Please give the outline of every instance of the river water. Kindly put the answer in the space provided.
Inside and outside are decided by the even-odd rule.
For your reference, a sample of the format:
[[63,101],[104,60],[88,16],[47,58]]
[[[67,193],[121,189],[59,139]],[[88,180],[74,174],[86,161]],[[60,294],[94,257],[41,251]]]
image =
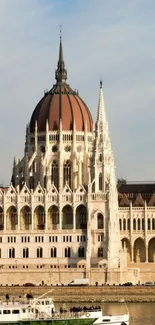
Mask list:
[[[127,306],[130,316],[130,325],[155,325],[155,303],[128,303]],[[104,313],[106,314],[109,310],[109,313],[113,313],[115,314],[120,313],[120,314],[125,312],[126,307],[122,305],[124,304],[117,303],[119,304],[111,304],[105,303],[107,304],[102,305],[103,315]]]
[[[102,303],[100,306],[102,307],[103,315],[107,315],[111,314],[115,315],[122,314],[126,313],[128,309],[130,316],[130,325],[155,325],[155,303],[126,303],[128,304],[122,303]],[[71,304],[67,303],[63,305],[68,311],[71,305],[72,306],[83,306],[81,305],[91,306],[90,302],[89,304],[86,303],[76,304],[75,303]],[[60,304],[56,304],[56,309],[60,307]],[[100,304],[94,304],[92,305],[98,305]]]

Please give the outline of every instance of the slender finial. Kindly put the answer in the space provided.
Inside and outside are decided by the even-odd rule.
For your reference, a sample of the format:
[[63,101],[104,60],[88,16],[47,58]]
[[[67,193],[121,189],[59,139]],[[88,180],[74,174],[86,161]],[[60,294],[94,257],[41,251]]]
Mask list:
[[59,53],[59,57],[57,65],[57,68],[55,73],[55,77],[57,81],[57,82],[61,83],[65,83],[67,79],[67,70],[66,70],[63,56],[63,52],[62,37],[62,27],[60,24],[60,38]]
[[60,41],[62,38],[62,25],[60,25]]

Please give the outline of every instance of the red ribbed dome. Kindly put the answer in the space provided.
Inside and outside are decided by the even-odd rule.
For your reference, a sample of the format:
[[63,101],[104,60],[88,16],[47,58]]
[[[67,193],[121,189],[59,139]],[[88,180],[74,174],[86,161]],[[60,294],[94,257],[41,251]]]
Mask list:
[[84,131],[85,124],[87,127],[87,131],[91,133],[93,126],[92,118],[88,108],[81,98],[79,97],[77,93],[70,88],[66,83],[62,84],[57,84],[47,93],[45,95],[38,104],[35,109],[32,115],[30,123],[30,132],[34,133],[35,129],[35,121],[37,121],[38,128],[38,132],[44,132],[46,129],[46,122],[48,119],[49,126],[49,130],[52,131],[59,130],[60,118],[62,122],[62,130],[69,131],[73,130],[74,122],[77,131]]
[[32,134],[35,130],[35,124],[37,120],[38,132],[42,132],[46,131],[46,120],[49,124],[49,130],[52,131],[59,130],[60,120],[62,121],[62,130],[69,131],[73,130],[74,124],[77,131],[84,131],[86,125],[87,127],[87,131],[90,132],[93,130],[93,123],[92,118],[90,112],[88,108],[81,98],[78,96],[77,92],[73,91],[66,82],[67,76],[67,71],[65,68],[63,57],[62,42],[60,37],[59,58],[57,68],[55,75],[57,82],[49,92],[47,92],[37,105],[32,115],[30,123],[30,131]]

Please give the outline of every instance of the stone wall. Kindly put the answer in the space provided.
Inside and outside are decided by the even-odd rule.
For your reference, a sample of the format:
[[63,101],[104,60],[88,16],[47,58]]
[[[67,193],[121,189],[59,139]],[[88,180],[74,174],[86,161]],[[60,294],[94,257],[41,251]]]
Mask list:
[[16,301],[20,295],[21,296],[24,297],[27,293],[31,293],[34,297],[39,296],[47,292],[47,296],[52,296],[55,302],[71,302],[69,303],[87,302],[101,303],[108,302],[119,302],[123,299],[127,302],[155,302],[155,287],[138,286],[126,287],[119,287],[121,286],[115,287],[116,286],[110,287],[79,287],[59,287],[57,286],[52,288],[52,287],[41,286],[37,287],[11,287],[0,287],[0,299],[4,300],[6,294],[9,294],[11,300],[14,297]]
[[45,267],[41,269],[36,267],[35,265],[30,269],[22,269],[19,265],[15,265],[15,269],[0,268],[0,285],[6,286],[7,285],[23,285],[26,283],[31,283],[37,285],[48,285],[46,286],[55,285],[68,285],[68,283],[75,279],[79,279],[88,278],[90,285],[104,285],[105,283],[113,285],[113,284],[118,285],[127,282],[131,282],[135,285],[140,283],[142,284],[148,281],[155,281],[155,271],[146,267],[145,269],[135,268],[130,268],[126,272],[119,269],[108,272],[103,268],[94,268],[87,272],[85,268],[72,268],[68,269],[63,268],[51,269]]

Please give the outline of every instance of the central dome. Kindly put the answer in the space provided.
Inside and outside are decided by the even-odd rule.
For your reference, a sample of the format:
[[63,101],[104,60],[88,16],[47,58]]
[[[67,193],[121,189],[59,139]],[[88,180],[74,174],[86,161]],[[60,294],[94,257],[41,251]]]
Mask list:
[[30,122],[30,131],[31,133],[35,132],[35,125],[37,120],[38,132],[46,132],[46,123],[48,120],[49,127],[49,131],[54,131],[59,130],[60,126],[60,120],[62,123],[62,131],[72,131],[75,125],[76,131],[84,131],[86,126],[88,132],[91,132],[93,129],[93,123],[91,114],[88,108],[82,99],[79,97],[77,92],[72,90],[66,82],[67,76],[67,71],[65,68],[63,57],[62,42],[61,37],[60,39],[59,57],[57,69],[55,75],[57,82],[49,92],[46,92],[44,96],[37,105],[32,115]]

